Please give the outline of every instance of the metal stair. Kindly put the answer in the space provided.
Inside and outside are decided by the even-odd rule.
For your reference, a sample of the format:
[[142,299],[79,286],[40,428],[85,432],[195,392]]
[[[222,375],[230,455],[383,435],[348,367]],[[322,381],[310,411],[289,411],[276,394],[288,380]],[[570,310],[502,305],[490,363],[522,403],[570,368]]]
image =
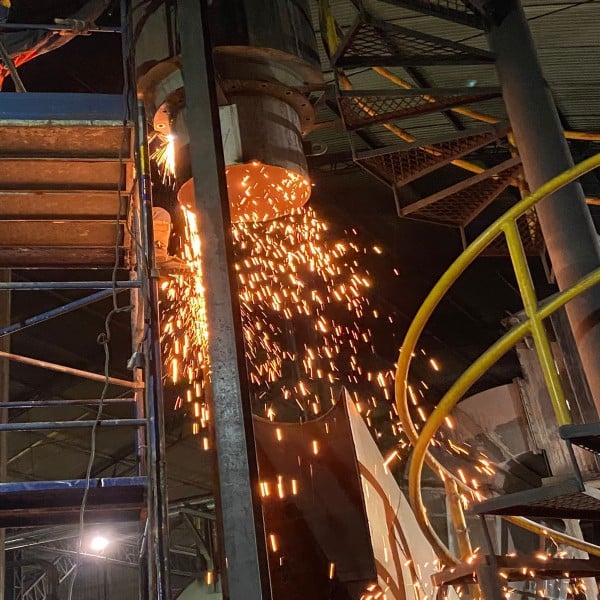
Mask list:
[[350,131],[381,123],[443,111],[449,108],[485,101],[501,97],[501,92],[499,88],[464,88],[412,89],[408,90],[400,89],[362,90],[339,90],[338,102],[345,127]]
[[592,453],[600,455],[600,423],[591,423],[587,424],[570,424],[559,427],[559,436],[570,444],[578,446]]
[[493,127],[487,126],[461,134],[450,135],[408,144],[403,144],[372,150],[355,152],[355,160],[359,165],[395,190],[448,164],[502,138],[507,132],[507,128],[503,126]]
[[485,29],[485,24],[482,15],[468,5],[470,3],[460,0],[383,0],[384,2],[433,16],[478,29]]
[[353,68],[377,66],[399,66],[404,67],[467,64],[493,64],[495,56],[490,52],[405,28],[373,17],[363,11],[348,31],[331,57],[332,66],[336,68]]
[[480,174],[475,175],[444,190],[401,208],[401,216],[409,216],[463,228],[470,223],[505,190],[515,180],[521,169],[519,157],[504,162]]
[[567,443],[573,465],[574,477],[557,480],[553,478],[539,488],[512,493],[489,499],[473,506],[473,512],[480,515],[490,514],[516,516],[567,519],[579,519],[600,521],[600,489],[587,484],[583,480],[572,446],[576,445],[598,455],[600,448],[600,422],[589,424],[572,424],[564,425],[559,428],[560,437]]
[[439,587],[466,585],[474,583],[484,583],[481,579],[489,579],[490,575],[496,577],[501,571],[503,583],[511,582],[528,581],[534,579],[549,580],[574,579],[592,577],[597,577],[600,570],[600,562],[597,558],[587,559],[558,559],[554,558],[542,559],[534,557],[512,556],[501,556],[479,556],[470,563],[444,569],[433,576],[433,583]]
[[[501,174],[493,168],[486,170],[486,175],[467,178],[456,186],[428,197],[414,206],[400,206],[397,188],[413,179],[403,176],[408,171],[416,171],[419,177],[468,154],[459,152],[448,161],[447,147],[438,152],[431,152],[426,141],[408,146],[391,146],[382,149],[371,143],[368,132],[357,131],[357,135],[373,149],[365,150],[363,144],[357,152],[353,132],[380,124],[394,133],[398,131],[393,121],[441,112],[459,131],[464,127],[449,110],[499,97],[498,91],[490,88],[431,88],[426,77],[419,72],[418,67],[466,64],[494,64],[494,54],[485,50],[424,33],[372,17],[361,2],[354,2],[358,15],[352,26],[344,32],[337,24],[327,0],[321,0],[320,22],[323,39],[336,78],[338,107],[334,110],[341,118],[349,138],[355,162],[393,189],[399,215],[460,228],[462,240],[466,243],[465,227],[513,183],[518,170]],[[471,27],[486,30],[486,20],[479,4],[460,0],[382,0],[390,4]],[[388,89],[352,89],[351,70],[371,67],[382,74],[376,67],[402,67],[419,87],[402,89],[411,86],[399,80],[396,87]],[[528,255],[539,256],[544,253],[544,243],[536,216],[533,212],[518,223],[524,247]],[[504,241],[500,239],[485,252],[489,256],[506,256],[507,250]],[[477,135],[477,130],[469,130],[456,137]],[[412,134],[404,132],[400,137],[409,138]],[[498,138],[487,141],[492,144]]]
[[600,520],[600,490],[587,485],[577,478],[570,478],[555,482],[549,483],[538,488],[507,494],[486,500],[473,506],[473,512],[480,515],[489,514],[531,517],[540,517],[564,519],[575,519]]
[[118,251],[118,265],[125,268],[129,263],[128,237],[125,228],[133,176],[132,125],[124,121],[123,99],[120,95],[3,93],[0,99],[0,267],[39,268],[112,267]]

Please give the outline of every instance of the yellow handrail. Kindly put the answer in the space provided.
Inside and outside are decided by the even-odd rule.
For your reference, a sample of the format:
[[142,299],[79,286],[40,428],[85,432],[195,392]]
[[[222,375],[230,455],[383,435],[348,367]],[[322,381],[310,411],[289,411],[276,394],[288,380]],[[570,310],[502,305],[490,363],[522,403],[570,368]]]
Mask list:
[[[397,408],[404,430],[414,447],[409,474],[409,495],[419,525],[442,559],[451,564],[459,562],[438,537],[428,523],[420,492],[420,476],[425,462],[443,478],[452,478],[463,491],[473,491],[438,462],[428,450],[433,436],[452,408],[476,380],[504,354],[528,333],[532,333],[537,353],[541,358],[545,377],[557,419],[562,424],[570,421],[569,411],[556,372],[542,321],[563,305],[600,281],[600,270],[595,271],[568,290],[563,291],[538,307],[515,221],[542,199],[590,171],[600,166],[600,153],[586,160],[550,181],[513,207],[488,228],[459,256],[434,287],[421,306],[406,335],[398,362],[395,384]],[[520,289],[525,296],[525,306],[528,319],[509,331],[474,363],[449,390],[425,424],[420,436],[412,421],[408,406],[408,373],[413,353],[425,325],[442,298],[451,286],[481,252],[503,232],[506,236]],[[599,547],[538,525],[531,521],[518,517],[509,517],[510,522],[600,557]]]

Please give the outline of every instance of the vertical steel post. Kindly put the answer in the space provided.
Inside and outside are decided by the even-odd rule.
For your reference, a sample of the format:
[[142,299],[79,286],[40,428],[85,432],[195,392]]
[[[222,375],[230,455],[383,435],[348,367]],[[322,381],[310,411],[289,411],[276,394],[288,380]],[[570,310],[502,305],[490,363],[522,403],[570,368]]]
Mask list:
[[[573,162],[550,90],[541,69],[532,37],[520,0],[492,0],[489,4],[490,29],[489,36],[491,46],[496,55],[496,65],[508,114],[529,187],[533,190],[572,166]],[[538,204],[537,212],[548,251],[559,288],[565,289],[600,265],[600,245],[580,183],[572,183]],[[566,310],[589,385],[597,408],[600,413],[600,370],[598,360],[600,353],[600,289],[594,288],[566,306]]]
[[[9,386],[10,382],[9,359],[0,359],[0,400],[3,402],[9,402]],[[6,563],[5,540],[5,529],[0,529],[0,600],[4,600],[6,583]],[[11,314],[11,291],[0,292],[0,325],[7,326],[10,324]],[[7,482],[7,463],[8,459],[7,436],[7,432],[0,432],[0,482]],[[0,350],[6,352],[10,351],[10,335],[0,339]],[[0,281],[9,282],[11,279],[11,274],[9,269],[2,269],[0,272]],[[0,409],[0,423],[8,423],[8,409]]]
[[214,418],[218,509],[221,538],[220,549],[224,559],[224,597],[233,600],[266,600],[271,598],[265,534],[258,485],[258,471],[250,402],[248,390],[237,288],[233,266],[231,229],[211,47],[207,24],[207,5],[199,0],[178,0],[178,24],[180,32],[192,171],[195,184],[195,202],[199,217],[199,231],[203,246],[202,266],[206,284],[206,308],[209,333],[208,344],[211,371],[212,409]]
[[146,431],[148,484],[148,525],[146,541],[148,564],[148,598],[152,600],[170,600],[169,567],[168,563],[169,549],[167,482],[166,473],[166,454],[160,337],[160,327],[158,307],[158,272],[155,265],[152,217],[152,203],[147,128],[143,101],[137,101],[136,153],[138,174],[139,230],[141,238],[138,245],[137,268],[142,280],[142,292],[144,304],[144,349],[145,415],[148,421]]

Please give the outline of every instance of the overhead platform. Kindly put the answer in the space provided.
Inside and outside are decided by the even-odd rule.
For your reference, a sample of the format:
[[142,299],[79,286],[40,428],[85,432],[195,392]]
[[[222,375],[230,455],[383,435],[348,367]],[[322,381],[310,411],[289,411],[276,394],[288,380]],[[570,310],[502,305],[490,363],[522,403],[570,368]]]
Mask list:
[[126,226],[133,175],[133,132],[121,95],[4,93],[0,99],[0,267],[37,268],[49,267],[72,268],[94,268],[113,267],[116,257],[120,267],[128,267],[129,243]]
[[[0,483],[0,527],[25,527],[46,525],[75,524],[79,522],[84,492],[89,483],[84,479],[74,480]],[[145,505],[145,497],[147,485],[147,477],[117,477],[117,478],[90,479],[84,514],[86,523],[138,521],[142,516],[142,510]]]

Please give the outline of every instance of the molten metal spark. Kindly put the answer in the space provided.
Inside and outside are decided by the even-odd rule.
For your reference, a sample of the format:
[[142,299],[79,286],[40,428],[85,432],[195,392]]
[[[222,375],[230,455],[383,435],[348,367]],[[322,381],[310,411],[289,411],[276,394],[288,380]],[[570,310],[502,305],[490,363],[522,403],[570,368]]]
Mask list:
[[157,142],[155,149],[151,152],[151,157],[155,162],[161,175],[163,182],[168,185],[175,180],[176,172],[176,153],[175,136],[172,134],[161,135],[163,134],[155,134],[150,143]]
[[[318,415],[332,403],[343,385],[352,390],[360,389],[361,399],[370,405],[369,413],[382,400],[392,399],[393,373],[391,367],[376,357],[369,323],[373,318],[367,294],[371,284],[368,273],[359,269],[359,259],[366,250],[354,241],[332,239],[325,224],[310,208],[299,213],[264,223],[238,223],[232,226],[248,372],[256,408],[270,419],[278,412],[287,420]],[[186,229],[179,256],[190,266],[189,272],[176,274],[161,286],[166,297],[163,310],[163,349],[172,382],[185,387],[177,403],[178,407],[190,405],[188,412],[196,416],[201,428],[206,427],[203,387],[208,368],[206,315],[203,294],[200,241],[195,213],[184,207]],[[365,356],[360,365],[356,356]]]

